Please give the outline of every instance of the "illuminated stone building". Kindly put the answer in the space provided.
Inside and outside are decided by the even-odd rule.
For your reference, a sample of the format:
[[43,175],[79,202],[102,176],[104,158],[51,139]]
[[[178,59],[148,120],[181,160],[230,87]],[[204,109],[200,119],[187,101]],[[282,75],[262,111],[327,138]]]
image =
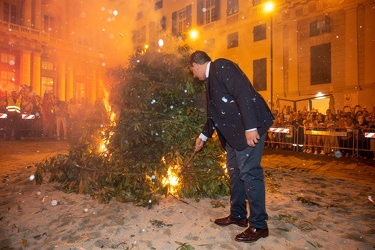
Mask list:
[[84,98],[92,102],[103,93],[100,89],[102,84],[103,71],[97,49],[100,45],[93,39],[86,34],[90,32],[82,32],[79,22],[80,8],[78,1],[42,0],[0,0],[0,89],[3,94],[14,90],[19,91],[23,85],[31,86],[35,94],[42,96],[46,93],[52,93],[61,100],[79,99]]
[[[148,6],[144,1],[139,5],[136,19],[138,26],[133,32],[133,46],[158,46],[157,41],[172,36],[179,38],[182,43],[190,45],[194,49],[205,50],[213,59],[223,57],[235,60],[247,74],[257,90],[268,100],[269,105],[276,109],[287,105],[299,110],[305,107],[309,109],[315,108],[324,113],[329,104],[337,111],[346,106],[354,107],[358,105],[371,111],[374,104],[373,97],[375,93],[375,0],[322,0],[318,1],[308,0],[291,0],[287,1],[273,0],[274,8],[266,12],[267,0],[151,0],[152,4]],[[192,30],[197,31],[198,37],[189,36]],[[318,93],[324,97],[332,97],[323,99],[315,99]]]

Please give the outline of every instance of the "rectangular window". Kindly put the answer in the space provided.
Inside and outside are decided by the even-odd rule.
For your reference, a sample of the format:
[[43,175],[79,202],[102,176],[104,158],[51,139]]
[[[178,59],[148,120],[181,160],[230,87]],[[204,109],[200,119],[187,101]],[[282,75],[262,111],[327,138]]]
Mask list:
[[14,71],[12,71],[0,70],[0,91],[7,91],[10,93],[13,89],[14,91],[15,85],[14,87],[15,81],[15,75]]
[[8,54],[2,53],[1,54],[1,58],[0,56],[1,62],[2,63],[8,63]]
[[310,62],[311,81],[311,85],[330,83],[331,83],[331,46],[330,42],[325,44],[318,45],[310,48],[311,57]]
[[238,0],[227,0],[227,16],[231,16],[230,15],[238,13],[239,9],[238,2]]
[[175,34],[182,34],[186,32],[190,29],[192,21],[192,5],[189,5],[184,8],[176,12],[173,12],[172,15],[172,33]]
[[9,3],[4,3],[3,14],[3,21],[8,22],[10,21],[10,7]]
[[177,12],[178,25],[177,32],[181,34],[182,33],[185,31],[184,27],[186,27],[186,9],[184,9]]
[[166,30],[166,18],[167,17],[163,16],[160,21],[160,25],[162,30]]
[[157,10],[163,8],[163,0],[159,0],[161,1],[157,1],[155,4],[155,10]]
[[17,10],[16,5],[15,5],[5,2],[3,6],[3,19],[5,22],[9,22],[15,24],[17,24]]
[[253,1],[253,6],[256,6],[262,3],[262,0],[253,0],[252,3]]
[[267,70],[266,66],[267,64],[267,60],[266,58],[262,58],[253,61],[253,75],[254,73],[253,80],[253,84],[254,88],[258,91],[263,91],[267,90]]
[[6,53],[1,53],[1,63],[3,63],[7,64],[11,66],[15,65],[16,61],[15,62],[16,58],[15,55],[10,54]]
[[214,19],[215,15],[215,4],[214,0],[207,0],[205,1],[204,2],[204,7],[203,7],[205,11],[203,12],[205,17],[205,19],[204,19],[206,24],[210,23],[216,20]]
[[42,61],[41,64],[41,68],[44,70],[48,70],[52,71],[54,70],[54,66],[53,62],[47,61]]
[[43,18],[44,26],[44,31],[47,32],[47,31],[50,32],[54,30],[55,26],[55,22],[54,17],[49,17],[51,16],[44,15],[44,20]]
[[253,36],[254,42],[266,39],[266,24],[262,24],[260,25],[254,26],[253,31]]
[[310,23],[310,37],[312,37],[320,35],[326,33],[330,33],[331,29],[331,21],[329,16],[325,16],[324,20],[316,20]]
[[220,19],[220,0],[198,0],[197,3],[197,24],[199,25],[203,25],[211,23]]
[[85,83],[83,82],[76,82],[75,85],[75,97],[76,99],[80,99],[85,97]]
[[6,91],[10,93],[11,91],[15,89],[15,84],[19,84],[20,83],[16,82],[15,74],[17,66],[16,57],[15,55],[7,53],[0,53],[0,94],[2,90],[3,91]]
[[143,11],[142,13],[141,11],[137,13],[136,16],[136,20],[139,20],[143,18]]
[[236,33],[232,33],[227,36],[227,47],[228,49],[236,47],[238,47],[238,32],[234,32]]
[[41,92],[43,95],[47,93],[49,94],[53,94],[53,85],[54,81],[53,78],[47,77],[42,77],[41,82]]

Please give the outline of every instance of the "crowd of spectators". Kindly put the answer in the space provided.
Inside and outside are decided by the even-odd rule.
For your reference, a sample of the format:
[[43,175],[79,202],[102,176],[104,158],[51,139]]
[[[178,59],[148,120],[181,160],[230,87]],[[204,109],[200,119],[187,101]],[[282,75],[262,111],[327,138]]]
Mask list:
[[[273,111],[276,118],[272,127],[284,129],[288,132],[269,131],[266,142],[268,147],[278,149],[301,151],[305,153],[334,155],[338,153],[346,157],[359,157],[375,159],[375,139],[366,137],[365,132],[375,132],[375,106],[370,111],[358,105],[354,107],[346,106],[337,112],[328,108],[324,114],[314,109],[310,110],[306,109],[295,111],[289,106]],[[62,101],[52,94],[47,93],[40,97],[33,92],[29,86],[22,86],[21,91],[17,94],[21,101],[21,114],[26,115],[32,115],[36,117],[33,121],[22,120],[22,126],[21,137],[33,136],[56,140],[64,140],[77,135],[84,129],[85,122],[93,117],[104,119],[108,118],[104,107],[103,100],[98,100],[92,105],[86,99]],[[6,114],[7,98],[9,94],[0,90],[0,114]],[[6,139],[6,119],[0,119],[0,140]]]
[[360,106],[351,107],[346,106],[341,110],[335,113],[332,109],[327,109],[324,114],[314,109],[309,111],[306,109],[299,111],[294,111],[289,107],[284,107],[282,110],[274,112],[276,118],[272,127],[275,128],[284,128],[287,133],[270,131],[268,134],[267,143],[268,147],[293,150],[308,153],[325,155],[325,154],[338,156],[353,157],[371,158],[375,160],[375,139],[366,137],[366,132],[375,132],[375,107],[370,111]]
[[[84,128],[87,117],[97,116],[104,117],[106,112],[103,102],[100,98],[93,104],[82,98],[79,100],[73,98],[68,101],[59,100],[59,98],[50,93],[45,93],[42,97],[35,94],[29,86],[22,86],[21,90],[17,94],[17,98],[19,98],[21,103],[21,115],[26,117],[31,115],[32,119],[22,119],[20,126],[20,138],[16,137],[17,132],[9,133],[11,129],[7,125],[7,118],[0,119],[0,140],[22,139],[29,137],[40,137],[49,140],[66,140],[70,137],[77,136],[81,133]],[[7,114],[7,100],[10,93],[0,90],[0,114]]]

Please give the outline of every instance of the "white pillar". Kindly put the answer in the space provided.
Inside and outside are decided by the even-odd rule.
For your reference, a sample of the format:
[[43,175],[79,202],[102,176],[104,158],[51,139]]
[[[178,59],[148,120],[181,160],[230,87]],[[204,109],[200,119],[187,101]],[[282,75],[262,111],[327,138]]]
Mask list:
[[32,56],[33,56],[32,73],[33,71],[31,86],[33,90],[37,95],[41,95],[41,57],[40,53],[34,52]]

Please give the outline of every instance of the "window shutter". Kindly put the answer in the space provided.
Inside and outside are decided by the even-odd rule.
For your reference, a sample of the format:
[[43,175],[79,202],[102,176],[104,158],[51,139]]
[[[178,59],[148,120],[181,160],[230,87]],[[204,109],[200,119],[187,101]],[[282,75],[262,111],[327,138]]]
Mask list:
[[172,15],[172,34],[177,34],[177,12],[173,12]]
[[220,0],[216,0],[215,3],[215,13],[214,20],[212,21],[216,21],[220,20]]
[[204,24],[203,21],[203,10],[202,12],[203,6],[203,0],[198,0],[197,3],[197,25],[200,26]]
[[188,28],[191,28],[192,26],[192,5],[188,5],[186,8],[186,19]]

